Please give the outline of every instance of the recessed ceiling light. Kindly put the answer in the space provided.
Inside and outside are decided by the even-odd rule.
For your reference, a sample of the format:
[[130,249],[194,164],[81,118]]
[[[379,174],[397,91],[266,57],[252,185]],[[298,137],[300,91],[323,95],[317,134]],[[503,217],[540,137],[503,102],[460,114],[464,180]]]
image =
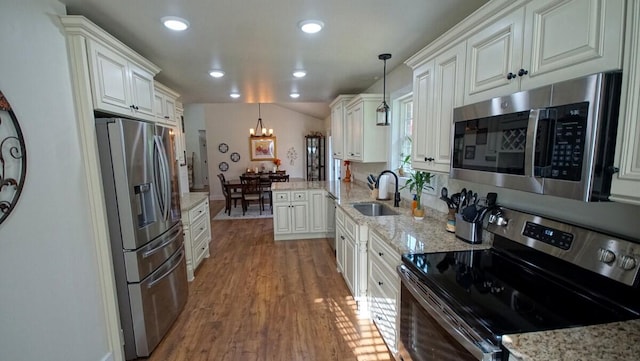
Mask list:
[[312,34],[321,31],[324,26],[324,23],[320,21],[316,20],[306,20],[299,22],[299,26],[302,31],[306,33]]
[[240,97],[240,94],[235,92],[234,92],[230,94],[230,97],[235,99]]
[[290,97],[296,99],[294,98],[299,98],[300,94],[298,93],[294,93],[296,92],[292,93],[291,92]]
[[213,70],[209,72],[209,75],[215,78],[219,78],[224,76],[226,74],[223,71],[219,70]]
[[189,26],[189,22],[186,20],[178,17],[172,16],[166,16],[161,19],[161,20],[165,27],[175,31],[181,31],[186,30]]
[[293,76],[297,78],[301,78],[306,76],[306,72],[304,71],[295,71],[294,73],[293,71]]

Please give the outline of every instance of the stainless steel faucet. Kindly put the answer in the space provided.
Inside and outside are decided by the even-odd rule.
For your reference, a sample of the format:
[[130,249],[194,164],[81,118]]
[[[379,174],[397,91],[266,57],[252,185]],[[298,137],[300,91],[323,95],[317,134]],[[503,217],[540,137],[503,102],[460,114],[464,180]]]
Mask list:
[[399,185],[399,181],[398,177],[393,171],[389,170],[383,170],[379,175],[376,181],[376,188],[380,189],[379,188],[379,182],[382,175],[386,173],[389,173],[393,175],[395,179],[395,184],[394,203],[394,207],[399,207],[400,199]]

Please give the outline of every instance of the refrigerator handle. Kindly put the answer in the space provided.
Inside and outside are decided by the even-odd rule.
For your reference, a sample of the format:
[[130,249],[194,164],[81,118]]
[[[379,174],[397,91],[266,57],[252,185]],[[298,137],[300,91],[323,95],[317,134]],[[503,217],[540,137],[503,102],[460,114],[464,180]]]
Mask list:
[[179,234],[183,231],[182,227],[177,227],[171,234],[167,236],[166,235],[167,239],[159,245],[143,253],[141,257],[146,258],[160,251],[165,247],[171,244],[181,235]]
[[172,193],[171,184],[171,168],[169,162],[167,150],[161,137],[160,140],[160,145],[163,151],[162,156],[164,171],[164,184],[165,206],[165,211],[164,218],[168,222],[171,208],[171,197]]
[[169,207],[169,203],[170,189],[168,177],[168,168],[166,164],[165,149],[161,137],[156,135],[154,138],[155,151],[158,157],[154,157],[155,162],[154,167],[156,170],[156,188],[158,195],[160,208],[162,216],[165,221],[168,219]]
[[157,277],[156,277],[149,283],[145,286],[149,289],[156,285],[158,283],[162,281],[165,277],[169,275],[178,267],[185,256],[185,252],[184,249],[177,251],[181,253],[181,254],[179,258],[172,267],[161,275]]

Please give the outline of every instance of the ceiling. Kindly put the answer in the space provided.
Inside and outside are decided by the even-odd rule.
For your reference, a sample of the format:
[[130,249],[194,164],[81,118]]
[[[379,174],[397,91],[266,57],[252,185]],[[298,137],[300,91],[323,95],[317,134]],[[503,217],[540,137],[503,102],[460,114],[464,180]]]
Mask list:
[[[83,15],[160,67],[162,71],[156,76],[157,80],[180,93],[183,104],[232,102],[249,103],[274,103],[323,120],[329,113],[328,103],[340,94],[359,93],[370,87],[382,76],[383,62],[377,58],[380,53],[390,53],[394,56],[387,62],[387,72],[402,64],[408,58],[486,2],[485,0],[161,0],[61,0],[70,15]],[[179,16],[190,21],[190,28],[182,32],[174,32],[164,28],[160,21],[163,16]],[[325,28],[317,34],[306,34],[297,29],[297,22],[314,18],[324,22]],[[221,69],[227,74],[216,80],[207,74],[214,68]],[[293,70],[304,69],[308,75],[300,79],[292,77]],[[233,91],[241,93],[241,98],[232,99],[229,95]],[[290,92],[300,92],[300,97],[294,100],[289,97]]]

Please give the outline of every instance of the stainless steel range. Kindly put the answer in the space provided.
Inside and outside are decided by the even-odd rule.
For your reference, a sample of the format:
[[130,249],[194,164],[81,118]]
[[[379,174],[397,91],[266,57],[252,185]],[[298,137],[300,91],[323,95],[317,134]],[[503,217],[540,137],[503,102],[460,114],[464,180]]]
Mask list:
[[491,249],[470,251],[403,255],[403,264],[398,267],[402,282],[401,286],[400,355],[404,361],[439,360],[507,360],[509,354],[500,343],[503,335],[589,325],[640,318],[640,293],[638,289],[640,253],[640,244],[587,229],[506,208],[497,208],[490,216],[487,230],[493,234],[494,241]]

